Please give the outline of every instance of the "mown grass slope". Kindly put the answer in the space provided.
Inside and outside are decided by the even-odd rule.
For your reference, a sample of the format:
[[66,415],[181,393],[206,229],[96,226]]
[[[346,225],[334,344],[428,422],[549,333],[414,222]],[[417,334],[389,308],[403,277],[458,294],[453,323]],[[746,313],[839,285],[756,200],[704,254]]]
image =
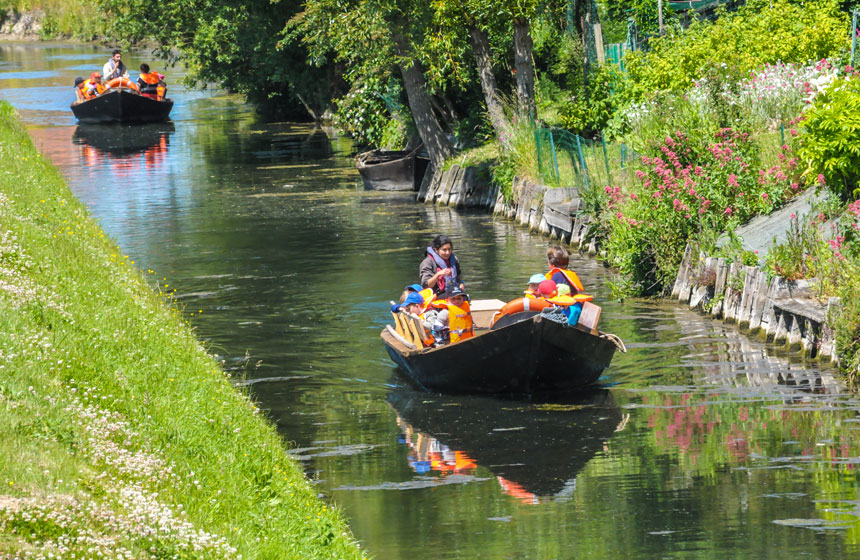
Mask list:
[[281,438],[245,393],[236,390],[211,356],[203,348],[167,294],[147,282],[146,275],[103,232],[69,190],[60,173],[37,152],[10,105],[0,101],[0,434],[0,556],[146,558],[359,558],[363,556],[338,512],[318,499],[295,462],[288,457]]

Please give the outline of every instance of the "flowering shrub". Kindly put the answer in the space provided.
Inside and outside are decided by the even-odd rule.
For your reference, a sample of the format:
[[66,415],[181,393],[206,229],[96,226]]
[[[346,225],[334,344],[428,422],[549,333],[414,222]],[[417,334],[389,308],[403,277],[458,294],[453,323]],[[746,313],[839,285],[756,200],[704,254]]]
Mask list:
[[678,131],[652,147],[641,159],[641,169],[636,171],[637,185],[627,193],[617,186],[605,187],[607,212],[609,216],[606,252],[628,281],[627,291],[640,294],[659,292],[667,288],[674,279],[685,244],[691,240],[709,248],[730,224],[745,222],[756,214],[768,213],[779,203],[801,188],[795,178],[798,165],[788,145],[783,146],[778,164],[760,170],[759,149],[746,132],[722,128],[709,142],[701,143]]

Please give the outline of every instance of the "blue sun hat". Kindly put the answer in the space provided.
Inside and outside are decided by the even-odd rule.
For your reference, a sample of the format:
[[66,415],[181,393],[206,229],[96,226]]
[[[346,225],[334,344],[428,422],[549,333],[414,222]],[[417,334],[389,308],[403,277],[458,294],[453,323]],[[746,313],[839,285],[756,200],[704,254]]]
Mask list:
[[405,290],[406,290],[414,292],[419,292],[423,290],[423,287],[419,284],[415,283],[417,284],[406,285]]
[[407,296],[402,305],[403,307],[413,304],[423,304],[424,300],[418,293],[414,292],[409,292],[411,293]]
[[533,274],[530,278],[528,282],[530,284],[539,284],[545,280],[546,280],[546,277],[542,274],[537,273],[539,274]]

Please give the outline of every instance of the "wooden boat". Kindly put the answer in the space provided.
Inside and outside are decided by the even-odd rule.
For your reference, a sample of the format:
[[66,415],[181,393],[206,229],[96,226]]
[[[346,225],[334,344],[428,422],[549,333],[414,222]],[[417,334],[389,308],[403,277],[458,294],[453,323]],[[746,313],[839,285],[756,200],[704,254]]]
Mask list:
[[[395,411],[404,442],[411,447],[409,461],[417,472],[437,471],[441,474],[465,474],[478,467],[484,467],[496,476],[504,492],[529,503],[543,502],[545,497],[562,498],[573,490],[576,476],[603,447],[606,440],[624,424],[623,416],[609,389],[593,389],[572,399],[550,399],[551,406],[529,402],[504,401],[484,396],[429,395],[396,387],[386,398]],[[447,451],[447,462],[442,455],[438,450]]]
[[529,394],[546,391],[571,391],[593,385],[610,364],[616,350],[627,351],[618,336],[599,332],[581,324],[573,326],[552,319],[549,315],[527,311],[507,316],[490,328],[491,317],[504,304],[497,299],[472,302],[472,313],[476,336],[452,344],[429,348],[412,345],[392,327],[386,327],[381,336],[390,357],[421,389],[434,392],[472,394]]
[[71,108],[76,118],[82,123],[101,123],[116,122],[125,123],[158,122],[167,120],[174,103],[169,98],[160,101],[143,96],[133,90],[124,88],[112,89],[97,97],[85,101],[72,103]]
[[399,151],[373,150],[359,154],[356,158],[356,166],[367,190],[398,191],[418,191],[422,180],[429,164],[429,159],[421,154],[419,148],[411,151]]

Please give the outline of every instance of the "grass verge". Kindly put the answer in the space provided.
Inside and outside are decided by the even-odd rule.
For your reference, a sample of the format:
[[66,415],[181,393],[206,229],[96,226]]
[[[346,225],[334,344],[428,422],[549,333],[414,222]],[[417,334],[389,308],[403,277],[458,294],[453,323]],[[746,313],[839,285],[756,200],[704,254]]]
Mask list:
[[59,172],[39,154],[8,103],[0,102],[0,434],[0,556],[146,558],[363,558],[340,513],[318,499],[272,425],[262,417],[248,395],[236,390],[163,293],[148,286],[143,273],[100,229],[69,190]]

